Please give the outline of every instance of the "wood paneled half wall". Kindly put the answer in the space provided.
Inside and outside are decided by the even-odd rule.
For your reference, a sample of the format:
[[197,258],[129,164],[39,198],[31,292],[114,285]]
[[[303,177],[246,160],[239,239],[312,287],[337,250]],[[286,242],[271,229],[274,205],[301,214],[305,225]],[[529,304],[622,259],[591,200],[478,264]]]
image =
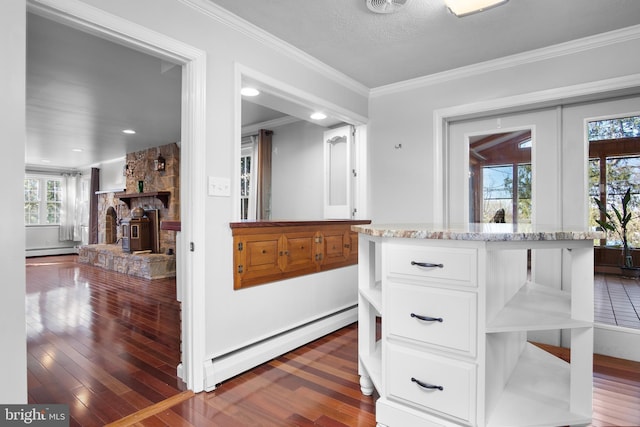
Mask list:
[[351,231],[351,226],[371,223],[367,220],[327,220],[325,221],[266,221],[236,222],[230,224],[233,236],[234,266],[234,286],[236,290],[289,278],[356,264],[358,260],[358,252],[357,233]]

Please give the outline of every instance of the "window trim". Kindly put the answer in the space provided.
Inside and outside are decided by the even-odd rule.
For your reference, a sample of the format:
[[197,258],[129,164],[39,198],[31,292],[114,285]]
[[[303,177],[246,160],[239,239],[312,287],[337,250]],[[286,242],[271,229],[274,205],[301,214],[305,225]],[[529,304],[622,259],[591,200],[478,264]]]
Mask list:
[[[586,132],[588,143],[588,161],[599,160],[599,185],[598,198],[607,201],[607,159],[616,157],[620,158],[635,157],[640,157],[640,137],[625,137],[606,139],[589,139],[589,124],[595,122],[631,118],[638,116],[638,114],[631,114],[627,115],[618,115],[614,117],[586,121]],[[598,247],[607,247],[607,239],[599,239]],[[600,219],[605,220],[604,214],[600,212]],[[589,199],[589,206],[592,206],[593,201]]]
[[[39,222],[30,224],[25,221],[24,226],[27,227],[60,227],[60,221],[53,223],[44,222],[48,216],[47,213],[47,202],[46,198],[47,186],[47,181],[58,181],[62,187],[64,183],[62,176],[53,174],[25,173],[24,180],[31,179],[35,179],[39,181],[39,198],[38,202],[39,218]],[[58,204],[62,205],[62,199]],[[24,204],[28,201],[22,200]],[[63,187],[61,191],[65,191]]]

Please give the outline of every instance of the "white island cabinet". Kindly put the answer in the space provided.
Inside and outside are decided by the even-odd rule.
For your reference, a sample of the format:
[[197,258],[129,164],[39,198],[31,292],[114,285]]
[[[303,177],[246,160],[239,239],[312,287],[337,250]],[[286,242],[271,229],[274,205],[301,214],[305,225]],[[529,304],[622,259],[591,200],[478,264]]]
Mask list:
[[[463,227],[445,229],[415,225],[359,225],[351,228],[359,233],[359,367],[361,389],[364,394],[378,393],[376,416],[378,426],[398,427],[459,426],[557,426],[590,424],[592,411],[593,296],[593,240],[603,237],[599,232],[537,230],[505,224],[473,224]],[[551,249],[563,259],[562,290],[531,282],[528,271],[528,249],[537,251]],[[527,331],[564,330],[572,348],[570,364],[527,342]]]

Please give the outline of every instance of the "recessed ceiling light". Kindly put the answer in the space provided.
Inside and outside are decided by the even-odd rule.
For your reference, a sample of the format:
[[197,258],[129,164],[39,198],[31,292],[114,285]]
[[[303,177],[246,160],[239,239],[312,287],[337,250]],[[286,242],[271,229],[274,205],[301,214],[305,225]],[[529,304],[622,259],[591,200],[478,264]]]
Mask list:
[[81,152],[84,151],[80,148],[74,148],[70,151],[77,152]]
[[310,115],[311,119],[316,120],[322,120],[327,118],[326,114],[325,114],[321,112],[316,112]]
[[241,90],[241,95],[251,97],[256,96],[260,94],[260,91],[255,88],[251,87],[243,87]]
[[123,133],[128,134],[134,134],[137,132],[134,130],[130,129],[126,129],[122,131]]

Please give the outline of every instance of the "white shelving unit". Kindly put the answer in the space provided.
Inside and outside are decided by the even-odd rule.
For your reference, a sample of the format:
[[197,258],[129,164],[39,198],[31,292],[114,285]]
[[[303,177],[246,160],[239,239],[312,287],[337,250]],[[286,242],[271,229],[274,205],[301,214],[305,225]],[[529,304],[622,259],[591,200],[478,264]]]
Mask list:
[[[600,233],[520,231],[491,224],[488,230],[438,230],[423,226],[358,226],[359,237],[359,370],[363,394],[371,394],[375,388],[380,396],[376,404],[377,426],[535,426],[586,425],[591,422],[592,404],[593,300],[593,240],[600,237]],[[563,291],[527,280],[527,249],[563,251]],[[563,330],[570,339],[571,364],[564,361],[527,342],[527,331]]]

